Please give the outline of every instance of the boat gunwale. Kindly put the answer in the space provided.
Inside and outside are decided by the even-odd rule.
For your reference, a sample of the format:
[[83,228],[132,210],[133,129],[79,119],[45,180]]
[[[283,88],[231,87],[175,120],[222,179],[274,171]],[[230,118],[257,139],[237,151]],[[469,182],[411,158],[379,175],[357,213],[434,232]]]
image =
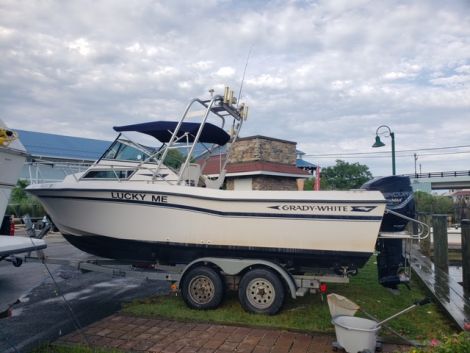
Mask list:
[[[28,187],[27,191],[38,197],[50,197],[49,195],[41,194],[42,191],[47,191],[56,192],[60,191],[75,192],[81,192],[85,191],[90,192],[116,192],[139,193],[153,194],[191,198],[204,200],[215,201],[246,202],[272,202],[295,203],[336,203],[340,204],[349,203],[361,204],[365,203],[386,204],[386,200],[384,199],[361,200],[351,199],[346,200],[342,199],[337,200],[333,199],[283,199],[275,199],[269,198],[265,199],[259,198],[238,198],[216,197],[206,196],[191,194],[162,191],[125,189],[109,188],[53,188],[47,187],[41,188],[37,187],[45,184],[37,184],[32,187]],[[195,188],[193,187],[188,187],[189,191]],[[286,192],[299,192],[297,191],[283,191]],[[233,191],[231,190],[218,190],[221,191]],[[340,191],[346,193],[351,191]],[[267,193],[272,191],[263,191]],[[251,191],[255,193],[257,191]]]

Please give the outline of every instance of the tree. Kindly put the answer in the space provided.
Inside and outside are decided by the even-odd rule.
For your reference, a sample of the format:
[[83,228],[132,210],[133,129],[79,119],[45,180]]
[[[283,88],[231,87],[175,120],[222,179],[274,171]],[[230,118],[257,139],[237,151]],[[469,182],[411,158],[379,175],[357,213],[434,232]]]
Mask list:
[[435,195],[420,191],[416,191],[414,195],[416,206],[417,211],[420,212],[432,214],[454,214],[454,205],[452,200],[450,197]]
[[309,178],[304,181],[304,188],[303,190],[309,191],[313,190],[315,178]]
[[181,165],[184,161],[186,157],[178,150],[176,149],[169,149],[164,162],[164,164],[167,166],[175,170],[178,170]]
[[367,181],[373,178],[368,166],[357,163],[350,163],[340,160],[336,160],[336,165],[331,167],[327,167],[321,170],[321,178],[320,182],[322,190],[341,190],[356,189],[362,186]]
[[41,217],[45,215],[44,210],[38,200],[27,193],[25,189],[29,184],[28,181],[19,179],[16,186],[12,191],[9,204],[7,210],[7,214],[13,214],[20,217],[28,214],[32,217]]

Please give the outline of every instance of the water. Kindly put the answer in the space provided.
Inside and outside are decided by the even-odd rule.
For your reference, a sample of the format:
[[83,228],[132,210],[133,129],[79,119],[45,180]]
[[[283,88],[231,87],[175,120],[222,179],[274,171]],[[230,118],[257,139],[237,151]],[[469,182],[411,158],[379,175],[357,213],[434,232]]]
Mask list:
[[461,283],[463,280],[463,271],[461,266],[449,266],[449,276],[455,280],[456,282]]

